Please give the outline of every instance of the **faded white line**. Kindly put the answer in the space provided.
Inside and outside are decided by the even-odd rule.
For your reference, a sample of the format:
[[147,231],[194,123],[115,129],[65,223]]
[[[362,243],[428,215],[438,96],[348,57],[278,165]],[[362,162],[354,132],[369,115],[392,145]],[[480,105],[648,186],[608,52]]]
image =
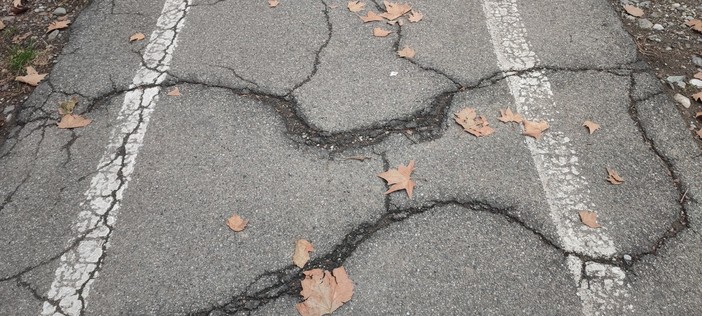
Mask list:
[[[590,200],[588,186],[585,178],[580,175],[578,157],[568,137],[556,130],[550,130],[538,141],[528,138],[526,144],[533,159],[543,187],[549,207],[549,214],[556,228],[561,244],[566,251],[594,257],[610,257],[616,253],[614,244],[607,234],[605,229],[589,229],[580,223],[576,211],[596,209]],[[538,57],[530,48],[527,38],[527,32],[519,13],[516,0],[483,0],[482,4],[488,28],[500,68],[508,77],[507,82],[515,101],[516,110],[529,119],[543,119],[551,123],[554,117],[555,105],[550,82],[544,71],[536,70],[528,71],[540,63]],[[601,312],[619,312],[631,311],[631,306],[623,306],[618,299],[628,296],[627,286],[624,282],[625,274],[619,267],[590,262],[583,265],[579,258],[569,255],[568,263],[578,286],[578,293],[583,305],[582,312],[586,315],[597,315]],[[527,71],[517,76],[516,71]],[[583,269],[587,278],[583,279]]]
[[81,206],[84,210],[80,212],[73,228],[78,240],[77,246],[67,252],[62,256],[53,281],[42,308],[41,315],[80,315],[87,304],[87,299],[91,285],[97,277],[103,261],[103,254],[109,245],[109,239],[116,221],[123,195],[135,166],[137,156],[143,141],[151,115],[154,110],[161,88],[157,86],[165,79],[176,44],[178,35],[182,29],[191,0],[166,0],[163,9],[143,54],[143,63],[137,72],[130,88],[134,89],[126,93],[124,101],[110,135],[109,141],[98,165],[97,174],[92,178],[90,186],[86,193],[86,201]]

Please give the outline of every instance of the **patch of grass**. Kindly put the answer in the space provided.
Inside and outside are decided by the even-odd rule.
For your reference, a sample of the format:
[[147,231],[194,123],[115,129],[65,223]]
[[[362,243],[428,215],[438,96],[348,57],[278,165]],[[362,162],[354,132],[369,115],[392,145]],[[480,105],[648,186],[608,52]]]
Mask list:
[[11,71],[17,72],[21,70],[26,66],[30,64],[33,59],[37,56],[37,51],[34,47],[34,44],[30,42],[25,46],[15,46],[10,49],[9,54],[9,66]]
[[17,33],[17,28],[13,26],[9,26],[2,30],[2,37],[8,40],[14,35]]

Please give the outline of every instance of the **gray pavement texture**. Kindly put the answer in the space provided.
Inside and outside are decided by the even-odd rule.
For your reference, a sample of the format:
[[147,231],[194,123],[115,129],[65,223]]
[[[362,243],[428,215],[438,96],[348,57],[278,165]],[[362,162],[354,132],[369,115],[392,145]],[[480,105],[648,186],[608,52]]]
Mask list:
[[[694,315],[702,308],[702,205],[702,152],[673,103],[643,61],[606,0],[515,1],[511,0],[411,1],[426,16],[422,22],[382,26],[394,32],[385,38],[374,38],[370,31],[379,24],[363,24],[342,0],[283,2],[272,10],[264,0],[94,1],[71,26],[70,40],[52,72],[25,103],[0,153],[0,315],[296,315],[302,272],[290,261],[296,239],[309,239],[316,248],[304,269],[345,267],[355,285],[354,297],[334,314],[355,315],[537,314],[542,315]],[[518,125],[497,122],[498,110],[534,101],[513,97],[529,78],[547,81],[549,111],[526,110],[529,119],[548,118],[548,138],[526,141]],[[528,53],[538,62],[523,69],[506,69],[496,46],[511,44],[498,38],[490,5],[508,6],[503,15],[519,13],[514,32],[524,25]],[[416,160],[414,198],[400,192],[384,195],[387,186],[376,174]],[[476,139],[453,122],[453,112],[472,106],[496,128],[493,135]],[[74,95],[80,99],[76,111],[94,120],[87,128],[58,130],[56,104]],[[593,230],[580,224],[575,210],[554,208],[585,197],[603,227]],[[250,221],[246,230],[235,234],[223,224],[235,212]],[[617,170],[626,181],[616,186],[605,182],[607,167]],[[395,51],[408,45],[418,51],[414,59],[397,58]],[[581,126],[586,119],[600,123],[602,129],[591,135]],[[101,195],[92,194],[109,173],[115,176]],[[104,199],[110,200],[105,212],[85,217]],[[131,44],[127,39],[136,31],[153,36]],[[173,25],[163,22],[164,15],[183,13]],[[137,94],[137,106],[126,117],[123,110]],[[377,12],[384,4],[366,0],[366,7]],[[165,96],[172,87],[180,88],[181,97]],[[162,79],[142,81],[145,72]],[[81,230],[84,220],[96,228]],[[173,40],[158,43],[164,33]],[[567,151],[553,144],[567,144]]]

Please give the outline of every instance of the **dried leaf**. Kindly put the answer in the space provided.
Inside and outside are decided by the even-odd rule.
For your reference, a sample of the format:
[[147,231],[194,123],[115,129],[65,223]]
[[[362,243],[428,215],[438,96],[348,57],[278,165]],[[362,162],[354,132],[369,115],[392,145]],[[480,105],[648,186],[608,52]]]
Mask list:
[[513,113],[510,108],[505,109],[507,110],[500,110],[501,115],[502,116],[497,119],[505,123],[512,122],[520,123],[523,121],[523,117],[519,114],[517,113]]
[[596,130],[600,129],[600,125],[592,121],[588,120],[587,120],[582,124],[589,130],[589,134],[593,134]]
[[696,132],[696,133],[699,138],[702,138],[702,129],[701,129]]
[[32,86],[37,86],[40,81],[44,79],[44,77],[48,74],[38,74],[36,70],[31,66],[27,66],[26,69],[27,75],[23,76],[19,76],[14,79],[17,81],[22,82],[28,84]]
[[309,253],[310,252],[314,251],[312,244],[309,241],[302,239],[296,241],[295,251],[293,256],[293,260],[294,264],[300,268],[303,268],[310,258]]
[[304,272],[305,278],[301,281],[302,289],[300,293],[304,301],[295,306],[300,315],[305,316],[317,316],[330,314],[352,298],[354,287],[353,282],[349,279],[348,275],[343,267],[338,267],[331,272],[320,269],[315,269]]
[[360,1],[348,1],[347,8],[348,6],[349,11],[354,12],[359,12],[363,10],[364,9],[365,3]]
[[486,119],[482,116],[477,116],[475,109],[471,108],[464,108],[464,109],[454,114],[454,118],[457,123],[463,127],[465,131],[477,137],[487,136],[493,133],[494,129],[490,127]]
[[21,6],[22,0],[13,0],[13,5],[14,7],[18,7]]
[[534,138],[538,140],[541,138],[543,132],[549,128],[549,126],[547,122],[543,120],[537,122],[533,121],[523,120],[523,126],[524,128],[523,135],[529,136]]
[[411,22],[415,23],[421,21],[423,18],[423,14],[420,12],[415,10],[411,10],[409,17],[408,15],[408,20]]
[[624,5],[624,10],[629,14],[636,17],[640,17],[644,15],[644,11],[641,9],[635,6],[631,5],[626,5],[625,7]]
[[145,35],[142,33],[134,33],[134,34],[130,36],[129,41],[130,42],[136,41],[140,41],[145,39]]
[[405,14],[411,10],[411,6],[406,3],[403,4],[390,2],[388,1],[384,1],[386,11],[380,15],[389,20],[394,20],[400,17]]
[[13,0],[13,4],[11,8],[10,6],[10,10],[13,14],[17,15],[21,14],[25,12],[29,9],[29,6],[23,6],[21,0]]
[[279,1],[277,0],[268,0],[268,3],[270,8],[274,8],[278,6],[279,5]]
[[694,94],[691,96],[693,100],[700,102],[702,102],[702,92],[697,92],[699,93]]
[[61,120],[58,124],[58,128],[65,129],[79,128],[84,127],[90,124],[93,121],[82,116],[75,114],[68,114],[62,116]]
[[63,115],[72,114],[75,107],[78,101],[77,97],[73,96],[72,98],[59,104],[59,106],[58,110],[60,115]]
[[694,30],[702,33],[702,20],[697,19],[693,19],[686,22],[686,25],[690,27]]
[[378,176],[384,179],[390,187],[384,194],[388,194],[400,190],[406,190],[407,194],[410,199],[412,198],[413,190],[416,184],[410,177],[415,168],[415,161],[411,160],[407,166],[400,164],[397,169],[391,169],[385,172],[378,174]]
[[407,58],[410,59],[414,57],[415,55],[415,51],[411,48],[406,46],[401,50],[400,50],[397,52],[399,57]]
[[180,96],[181,94],[178,87],[174,87],[174,88],[166,94],[169,96]]
[[5,25],[2,21],[1,19],[0,22],[0,30],[3,30],[5,27]]
[[702,71],[698,72],[693,76],[694,78],[702,80]]
[[234,214],[228,219],[226,223],[228,227],[232,230],[236,232],[240,232],[244,230],[248,223],[248,220],[245,220],[238,215]]
[[392,33],[392,31],[388,31],[383,29],[379,27],[377,27],[373,29],[373,35],[376,37],[385,37]]
[[383,17],[372,11],[368,11],[366,16],[360,16],[364,23],[376,21],[383,21],[384,19]]
[[697,112],[695,116],[697,118],[701,118],[702,116],[702,112]]
[[591,228],[598,228],[602,226],[597,223],[597,215],[595,212],[591,211],[579,211],[579,216],[582,223]]
[[608,173],[608,177],[606,180],[615,185],[618,185],[623,183],[624,182],[623,178],[622,178],[618,175],[617,171],[609,168],[606,168],[606,169]]
[[31,31],[23,34],[14,36],[12,39],[12,43],[16,44],[19,43],[33,34],[32,33]]
[[67,28],[68,26],[71,22],[70,20],[66,20],[64,21],[55,21],[50,23],[47,29],[46,33],[48,33],[54,30]]

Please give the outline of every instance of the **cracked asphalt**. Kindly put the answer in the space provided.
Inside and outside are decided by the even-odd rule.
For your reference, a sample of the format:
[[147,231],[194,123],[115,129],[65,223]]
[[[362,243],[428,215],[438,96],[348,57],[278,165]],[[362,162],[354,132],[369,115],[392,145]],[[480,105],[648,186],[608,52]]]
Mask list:
[[[363,24],[342,0],[284,1],[272,10],[264,0],[178,0],[142,1],[94,0],[71,26],[70,39],[50,75],[26,101],[0,153],[0,315],[295,315],[302,271],[291,263],[295,239],[309,239],[316,247],[305,269],[345,267],[355,284],[354,298],[334,313],[341,315],[537,314],[542,315],[696,315],[702,306],[702,240],[699,232],[702,213],[702,152],[675,106],[637,52],[636,47],[606,0],[532,0],[411,1],[426,17],[420,22],[384,27],[394,32],[386,38],[371,37],[372,24]],[[416,160],[414,199],[401,192],[383,195],[387,187],[377,173]],[[499,110],[509,107],[532,119],[546,119],[551,127],[539,141],[524,138],[519,126],[497,122]],[[497,131],[491,136],[475,139],[453,122],[453,114],[466,106],[478,109]],[[76,111],[94,120],[87,128],[57,130],[57,104],[75,95],[80,100]],[[223,224],[234,211],[251,222],[245,231],[235,234]],[[579,222],[577,210],[595,210],[602,228],[590,230]],[[626,181],[618,187],[605,182],[607,167],[617,170]],[[397,58],[395,51],[409,45],[418,53],[414,59]],[[581,125],[587,119],[603,127],[590,136]],[[134,32],[148,34],[145,42],[127,42]],[[366,8],[381,12],[383,3],[367,1]],[[180,88],[181,97],[165,96],[172,87]],[[358,155],[370,157],[362,162],[346,158]]]

